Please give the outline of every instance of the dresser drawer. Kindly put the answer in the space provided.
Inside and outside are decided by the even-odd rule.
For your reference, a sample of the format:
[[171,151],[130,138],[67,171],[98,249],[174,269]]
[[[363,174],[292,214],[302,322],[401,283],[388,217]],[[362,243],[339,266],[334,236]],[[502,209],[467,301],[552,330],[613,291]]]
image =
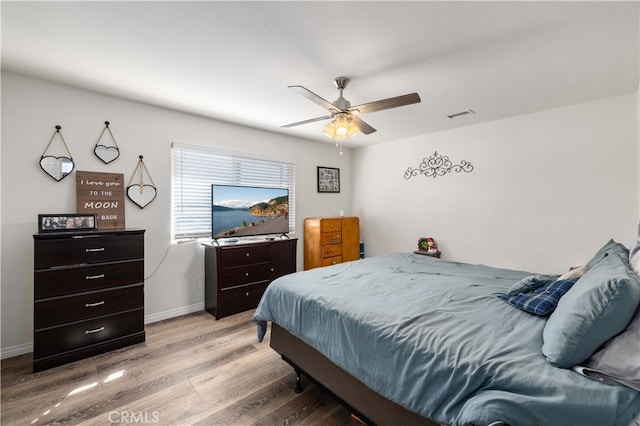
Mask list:
[[221,265],[228,267],[238,266],[264,262],[269,262],[269,247],[265,245],[254,245],[248,244],[241,247],[229,248],[225,248],[221,250]]
[[89,292],[76,295],[37,301],[34,306],[34,326],[36,330],[44,328],[106,315],[129,310],[138,309],[144,306],[144,295],[143,284],[103,291]]
[[52,269],[36,270],[34,274],[34,296],[36,300],[43,298],[59,296],[84,291],[90,291],[131,284],[143,283],[144,277],[144,260],[137,260],[117,263],[72,267],[67,267]]
[[108,262],[129,259],[142,259],[144,255],[144,234],[117,235],[95,234],[96,235],[71,236],[67,238],[47,239],[36,239],[34,247],[34,269],[43,269],[56,266]]
[[322,219],[321,222],[321,232],[331,232],[340,231],[342,227],[342,220],[338,218],[334,219]]
[[338,244],[342,242],[342,237],[341,232],[337,231],[336,232],[324,233],[321,234],[321,244],[324,245],[334,244]]
[[247,284],[270,279],[270,269],[268,261],[261,263],[231,268],[225,268],[220,271],[220,278],[219,287],[224,289],[230,287]]
[[270,281],[268,281],[226,289],[222,289],[220,296],[220,303],[221,309],[227,310],[230,312],[237,312],[256,307],[260,300]]
[[337,264],[342,263],[342,256],[335,256],[333,257],[328,257],[323,259],[322,262],[322,266],[329,266]]
[[322,257],[325,258],[341,255],[342,255],[342,245],[340,244],[335,244],[333,245],[327,245],[322,247]]
[[134,311],[130,311],[119,314],[102,317],[58,327],[36,330],[34,334],[34,359],[37,359],[59,353],[103,342],[112,339],[144,331],[144,313],[142,308]]

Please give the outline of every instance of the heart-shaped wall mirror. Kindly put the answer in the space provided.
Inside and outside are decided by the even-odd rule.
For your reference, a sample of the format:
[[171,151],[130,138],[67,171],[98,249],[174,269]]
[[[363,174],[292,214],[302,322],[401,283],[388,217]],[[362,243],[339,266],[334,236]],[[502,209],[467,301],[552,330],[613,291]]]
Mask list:
[[[139,161],[132,175],[127,187],[127,197],[135,204],[142,209],[152,202],[156,198],[157,190],[149,173],[143,161],[143,156],[139,155]],[[145,184],[144,179],[145,172],[151,184]],[[138,177],[138,184],[132,184],[132,182],[137,173]]]
[[40,161],[40,167],[50,176],[57,181],[59,181],[70,174],[73,170],[75,165],[72,159],[67,157],[63,157],[43,156]]
[[[102,131],[94,148],[94,153],[103,163],[108,164],[118,158],[120,154],[118,145],[109,127],[110,121],[105,121],[105,127]],[[105,145],[107,144],[102,143],[102,138],[106,131],[109,134],[113,143],[113,146]]]
[[148,185],[146,184],[142,185],[136,184],[127,186],[127,196],[131,201],[137,205],[142,209],[150,203],[156,198],[157,192],[156,188],[152,185]]
[[[71,154],[61,133],[61,126],[55,125],[56,130],[40,158],[39,164],[43,171],[58,182],[71,173],[75,166]],[[55,156],[47,153],[57,136],[60,139],[66,151],[67,155]]]
[[106,164],[110,163],[119,157],[119,147],[109,147],[102,145],[95,145],[94,152],[97,157]]

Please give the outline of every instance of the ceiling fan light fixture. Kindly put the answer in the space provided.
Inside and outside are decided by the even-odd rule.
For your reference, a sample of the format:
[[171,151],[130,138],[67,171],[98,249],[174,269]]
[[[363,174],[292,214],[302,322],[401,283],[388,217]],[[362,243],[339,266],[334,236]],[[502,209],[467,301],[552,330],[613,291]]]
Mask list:
[[325,126],[323,130],[323,134],[335,140],[341,140],[353,137],[360,133],[358,126],[353,123],[349,114],[345,113],[339,113],[335,115],[334,119]]

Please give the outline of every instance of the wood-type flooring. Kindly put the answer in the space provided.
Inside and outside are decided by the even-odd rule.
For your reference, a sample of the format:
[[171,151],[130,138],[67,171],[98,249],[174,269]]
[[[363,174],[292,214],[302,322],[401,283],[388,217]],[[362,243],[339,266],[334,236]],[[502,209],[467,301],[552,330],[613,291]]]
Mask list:
[[217,320],[204,311],[146,325],[146,342],[40,372],[32,374],[32,355],[28,354],[1,361],[1,380],[0,425],[109,425],[132,424],[185,425],[356,425],[348,411],[319,388],[304,378],[305,391],[299,394],[294,393],[295,377],[292,368],[269,347],[268,338],[258,344],[256,327],[252,320],[253,310]]

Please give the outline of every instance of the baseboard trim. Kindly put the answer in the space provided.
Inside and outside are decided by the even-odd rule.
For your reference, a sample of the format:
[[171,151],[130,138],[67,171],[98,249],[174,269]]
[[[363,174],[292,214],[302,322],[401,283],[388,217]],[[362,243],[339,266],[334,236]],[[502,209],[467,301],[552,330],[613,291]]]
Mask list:
[[28,343],[17,345],[11,346],[7,348],[2,348],[0,355],[0,359],[4,359],[22,355],[33,352],[33,342],[28,342]]
[[204,302],[195,304],[157,313],[148,315],[145,316],[145,324],[148,324],[192,313],[202,311],[205,309]]
[[[205,310],[204,302],[199,303],[170,310],[145,316],[145,324],[147,324],[188,314]],[[2,348],[0,352],[0,359],[5,359],[33,352],[33,342],[29,342],[23,344],[11,346],[6,348]]]

